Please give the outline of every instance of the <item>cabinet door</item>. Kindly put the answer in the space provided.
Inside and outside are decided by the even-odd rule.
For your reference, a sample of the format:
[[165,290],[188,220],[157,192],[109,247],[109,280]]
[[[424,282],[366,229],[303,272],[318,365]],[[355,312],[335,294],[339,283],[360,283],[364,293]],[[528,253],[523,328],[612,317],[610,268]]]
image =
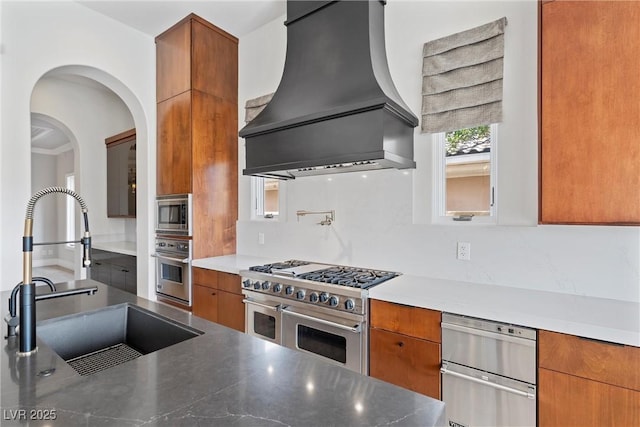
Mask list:
[[441,312],[432,310],[393,303],[377,300],[370,300],[371,327],[383,329],[414,337],[426,339],[437,343],[441,342]]
[[374,377],[440,400],[440,345],[432,342],[378,329],[372,328],[370,332],[370,376]]
[[555,1],[542,4],[541,35],[541,140],[540,223],[591,223],[640,224],[640,92],[640,42],[640,1]]
[[136,132],[134,128],[109,138],[105,139],[107,156],[107,217],[136,217]]
[[191,193],[192,186],[191,179],[192,168],[191,113],[191,92],[189,91],[157,104],[157,124],[158,128],[157,141],[157,195]]
[[192,19],[192,89],[216,96],[218,99],[237,103],[238,71],[238,39],[202,19]]
[[192,310],[193,314],[213,322],[218,322],[218,297],[219,291],[207,287],[193,284],[193,303]]
[[224,291],[240,295],[241,293],[241,279],[239,275],[223,272],[218,272],[218,288]]
[[181,21],[160,35],[156,39],[156,92],[157,102],[161,102],[191,89],[191,20],[188,18]]
[[538,382],[538,418],[540,427],[564,426],[589,427],[614,426],[640,426],[640,392],[635,391],[544,369],[539,369]]
[[243,301],[243,295],[239,295],[223,291],[219,291],[218,308],[218,323],[245,333],[245,309]]

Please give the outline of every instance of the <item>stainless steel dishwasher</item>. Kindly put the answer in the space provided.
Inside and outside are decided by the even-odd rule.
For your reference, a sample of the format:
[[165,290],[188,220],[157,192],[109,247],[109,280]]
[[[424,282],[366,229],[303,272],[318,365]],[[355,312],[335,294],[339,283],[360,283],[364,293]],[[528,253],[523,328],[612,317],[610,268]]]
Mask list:
[[442,396],[446,406],[447,419],[449,427],[494,426],[536,426],[536,351],[537,335],[536,330],[528,328],[447,313],[443,313],[442,322]]

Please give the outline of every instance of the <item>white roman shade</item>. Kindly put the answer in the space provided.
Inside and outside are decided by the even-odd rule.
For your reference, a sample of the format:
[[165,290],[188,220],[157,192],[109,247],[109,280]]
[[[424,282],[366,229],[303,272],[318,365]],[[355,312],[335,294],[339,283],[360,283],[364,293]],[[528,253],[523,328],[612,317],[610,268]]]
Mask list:
[[500,122],[502,118],[503,67],[504,45],[504,29],[508,22],[504,17],[496,21],[465,31],[425,43],[423,49],[422,121],[421,128],[423,133],[443,132]]
[[252,99],[248,100],[245,105],[245,123],[249,123],[262,111],[271,100],[274,94],[275,93],[271,93]]

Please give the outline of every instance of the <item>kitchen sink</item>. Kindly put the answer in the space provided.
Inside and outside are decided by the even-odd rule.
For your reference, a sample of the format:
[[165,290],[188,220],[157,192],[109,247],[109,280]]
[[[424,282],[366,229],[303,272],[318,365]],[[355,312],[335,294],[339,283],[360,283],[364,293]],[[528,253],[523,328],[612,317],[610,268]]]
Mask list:
[[204,334],[202,332],[132,304],[127,303],[108,307],[94,311],[75,314],[42,321],[37,324],[37,336],[79,373],[83,375],[89,375],[195,337]]

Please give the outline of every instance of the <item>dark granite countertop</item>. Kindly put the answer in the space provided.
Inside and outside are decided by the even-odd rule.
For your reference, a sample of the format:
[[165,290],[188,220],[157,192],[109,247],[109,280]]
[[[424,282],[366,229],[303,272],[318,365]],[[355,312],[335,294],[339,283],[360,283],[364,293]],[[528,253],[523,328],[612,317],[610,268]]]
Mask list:
[[[245,426],[372,426],[376,425],[413,426],[444,425],[444,403],[348,370],[207,321],[175,308],[152,302],[90,280],[59,285],[58,289],[97,285],[100,291],[94,296],[80,295],[37,302],[38,321],[123,303],[131,303],[204,332],[199,336],[89,376],[80,376],[38,338],[38,352],[30,357],[16,357],[17,342],[15,338],[3,339],[3,350],[0,354],[1,372],[1,404],[0,425],[59,426],[136,426],[147,425],[192,426],[230,425]],[[9,291],[0,295],[3,318],[6,313]]]

